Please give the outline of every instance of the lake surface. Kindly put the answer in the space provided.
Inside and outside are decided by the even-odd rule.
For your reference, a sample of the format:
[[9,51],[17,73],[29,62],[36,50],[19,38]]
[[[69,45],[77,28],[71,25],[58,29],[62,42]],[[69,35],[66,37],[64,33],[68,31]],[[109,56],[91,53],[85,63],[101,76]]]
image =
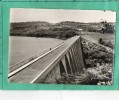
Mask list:
[[44,51],[50,48],[53,48],[64,41],[64,40],[57,39],[53,38],[43,38],[27,37],[22,37],[14,36],[10,36],[9,41],[10,41],[9,52],[9,60],[10,58],[9,63],[10,66],[15,64],[28,58],[34,55]]

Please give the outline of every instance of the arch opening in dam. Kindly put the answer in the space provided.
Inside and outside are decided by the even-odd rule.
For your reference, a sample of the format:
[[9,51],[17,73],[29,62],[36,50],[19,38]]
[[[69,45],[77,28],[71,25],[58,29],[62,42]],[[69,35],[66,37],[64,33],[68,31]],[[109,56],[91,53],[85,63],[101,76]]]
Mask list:
[[[62,76],[63,73],[68,74],[74,74],[78,73],[85,67],[84,62],[82,58],[83,58],[81,46],[81,38],[80,36],[76,36],[69,39],[65,42],[60,45],[54,49],[51,50],[42,56],[38,57],[30,62],[24,65],[16,70],[14,70],[10,71],[9,75],[9,81],[11,82],[15,82],[13,81],[20,83],[18,82],[29,83],[36,83],[43,82],[43,80],[46,81],[50,79],[50,80],[54,80]],[[29,73],[32,73],[32,75],[27,74]]]

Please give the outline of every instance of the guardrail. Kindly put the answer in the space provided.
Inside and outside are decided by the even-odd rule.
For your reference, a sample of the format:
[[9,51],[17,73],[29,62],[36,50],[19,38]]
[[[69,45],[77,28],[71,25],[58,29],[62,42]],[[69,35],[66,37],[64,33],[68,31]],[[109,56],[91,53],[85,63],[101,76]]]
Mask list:
[[[30,77],[26,79],[25,80],[26,84],[27,82],[29,83],[33,83],[37,81],[38,80],[40,79],[38,78],[44,78],[44,76],[48,74],[58,62],[59,61],[61,60],[64,55],[69,51],[72,46],[79,38],[79,36],[75,36],[77,37],[74,37],[70,39],[65,42],[62,43],[56,47],[47,52],[31,61],[20,67],[9,73],[8,76],[9,79],[13,79],[14,81],[18,79],[20,79],[15,75],[18,75],[19,72],[19,74],[23,72],[24,73],[28,73],[30,67],[31,68],[35,65],[37,61],[40,62],[38,61],[51,53],[52,51],[52,53],[57,51],[55,50],[59,50],[60,47],[66,47],[57,55],[59,56],[57,56],[50,62],[46,65],[44,69],[39,72],[39,74],[36,74],[37,75],[32,77],[32,78]],[[24,74],[20,74],[23,75],[20,77],[24,77]],[[37,72],[31,74],[35,75],[35,73]],[[39,71],[38,69],[37,71]],[[22,81],[21,79],[20,81]]]
[[64,44],[64,42],[63,42],[59,44],[55,47],[56,48],[51,49],[47,52],[44,53],[39,56],[38,56],[32,60],[27,62],[26,60],[27,64],[26,62],[23,66],[21,63],[21,67],[19,63],[18,65],[20,66],[17,66],[17,64],[13,67],[9,68],[10,72],[9,70],[8,78],[9,78],[20,71],[27,67],[29,65],[40,59],[48,54],[58,48]]
[[61,43],[60,43],[54,47],[48,49],[44,51],[34,55],[35,56],[32,56],[22,61],[18,62],[18,63],[13,65],[9,67],[9,71],[8,72],[10,73],[15,70],[26,64],[31,61],[42,55],[47,52],[56,47],[62,44],[63,43],[65,43],[63,42]]
[[60,55],[59,53],[59,57],[58,55],[57,58],[50,63],[37,77],[36,75],[36,78],[29,83],[36,83],[42,81],[42,80],[53,68],[63,57],[71,48],[74,44],[77,40],[78,41],[79,38],[82,38],[78,36],[78,38],[74,41],[65,49],[63,51]]

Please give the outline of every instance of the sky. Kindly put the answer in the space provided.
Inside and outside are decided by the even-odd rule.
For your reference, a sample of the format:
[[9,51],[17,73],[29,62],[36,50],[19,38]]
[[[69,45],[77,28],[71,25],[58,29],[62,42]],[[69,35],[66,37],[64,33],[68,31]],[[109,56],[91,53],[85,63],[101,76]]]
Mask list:
[[91,22],[100,22],[102,20],[106,20],[108,22],[116,22],[116,13],[111,11],[105,11],[105,12],[101,10],[71,10],[55,9],[36,9],[20,8],[12,8],[10,11],[10,22],[22,22],[39,21],[44,21],[52,23],[57,23],[63,21],[69,21],[82,22],[86,23]]

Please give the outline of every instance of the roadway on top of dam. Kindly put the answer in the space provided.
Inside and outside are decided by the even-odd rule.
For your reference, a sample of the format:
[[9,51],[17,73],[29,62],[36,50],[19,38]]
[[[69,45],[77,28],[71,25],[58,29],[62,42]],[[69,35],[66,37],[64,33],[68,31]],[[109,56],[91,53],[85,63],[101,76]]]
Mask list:
[[38,74],[41,74],[54,62],[62,55],[63,56],[62,54],[72,45],[73,45],[73,44],[79,37],[80,36],[76,36],[74,37],[69,39],[65,42],[64,42],[60,45],[52,49],[46,53],[40,56],[28,63],[22,66],[16,70],[8,74],[9,80],[11,82],[26,83],[30,83],[38,76],[40,75]]

